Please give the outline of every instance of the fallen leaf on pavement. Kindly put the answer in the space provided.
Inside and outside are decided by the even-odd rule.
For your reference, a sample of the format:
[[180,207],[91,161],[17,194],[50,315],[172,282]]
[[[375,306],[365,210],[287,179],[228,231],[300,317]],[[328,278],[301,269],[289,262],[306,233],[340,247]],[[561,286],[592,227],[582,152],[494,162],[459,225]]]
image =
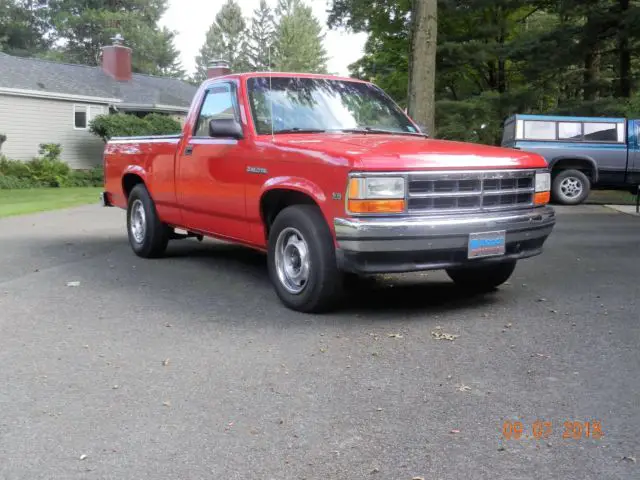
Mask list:
[[458,385],[458,390],[462,392],[468,392],[472,390],[471,387],[467,386],[463,384],[459,386]]
[[631,456],[623,456],[621,460],[626,461],[633,463],[636,463],[636,458]]
[[70,281],[66,283],[67,288],[68,287],[77,287],[81,285],[80,281]]
[[505,328],[510,328],[512,327],[512,323],[507,323],[505,326]]
[[423,477],[416,476],[411,479],[413,480],[425,480],[424,477]]
[[452,429],[450,432],[450,433],[455,434],[460,433],[460,430],[458,429]]
[[170,407],[171,406],[171,402],[169,401],[164,401],[162,405],[166,407]]
[[403,338],[403,335],[396,333],[392,333],[387,335],[389,336],[387,337],[394,338]]
[[453,341],[460,336],[456,334],[451,334],[440,331],[440,327],[436,327],[436,329],[430,333],[437,340],[446,340]]
[[87,456],[86,454],[82,454],[79,458],[80,460],[84,460],[88,457]]
[[168,358],[164,360],[163,359],[162,364],[164,366],[168,366],[170,361],[170,359]]

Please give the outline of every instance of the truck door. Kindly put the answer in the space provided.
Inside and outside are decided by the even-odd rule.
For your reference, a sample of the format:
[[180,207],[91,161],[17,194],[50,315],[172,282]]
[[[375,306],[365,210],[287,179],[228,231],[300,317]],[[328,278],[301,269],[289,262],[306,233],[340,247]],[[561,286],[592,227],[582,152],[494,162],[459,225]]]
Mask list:
[[248,229],[246,219],[244,178],[245,172],[244,152],[246,140],[230,138],[212,138],[209,134],[209,122],[213,119],[234,118],[240,122],[237,93],[238,87],[234,80],[215,82],[205,93],[191,137],[182,143],[176,175],[176,186],[185,226],[198,231],[240,240],[247,238]]
[[640,184],[640,120],[629,121],[628,136],[628,152],[627,177],[627,183],[632,184]]

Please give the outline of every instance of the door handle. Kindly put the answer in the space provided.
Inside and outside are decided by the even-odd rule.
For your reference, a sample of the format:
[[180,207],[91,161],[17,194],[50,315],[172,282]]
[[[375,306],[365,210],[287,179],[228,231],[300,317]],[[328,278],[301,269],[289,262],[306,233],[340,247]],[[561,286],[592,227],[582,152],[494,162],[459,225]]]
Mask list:
[[193,144],[192,146],[191,144],[187,146],[184,153],[186,155],[191,155],[193,151]]

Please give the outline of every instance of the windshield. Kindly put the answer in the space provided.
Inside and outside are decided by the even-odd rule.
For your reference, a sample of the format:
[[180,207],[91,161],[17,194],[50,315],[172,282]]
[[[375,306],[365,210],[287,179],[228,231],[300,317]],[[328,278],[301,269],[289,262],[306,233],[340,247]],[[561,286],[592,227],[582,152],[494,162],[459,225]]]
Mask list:
[[359,130],[377,133],[384,131],[394,133],[415,134],[419,132],[406,116],[379,88],[367,83],[315,78],[283,77],[254,77],[247,80],[248,92],[253,118],[258,134],[271,134],[271,118],[273,113],[273,133],[317,132],[349,130]]

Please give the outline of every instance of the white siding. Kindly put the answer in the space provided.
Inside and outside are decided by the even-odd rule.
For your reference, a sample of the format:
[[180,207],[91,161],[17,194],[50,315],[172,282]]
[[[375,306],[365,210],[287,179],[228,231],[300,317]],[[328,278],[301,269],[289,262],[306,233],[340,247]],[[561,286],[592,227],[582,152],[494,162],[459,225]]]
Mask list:
[[108,105],[103,105],[59,100],[41,99],[0,94],[0,132],[8,136],[2,147],[1,153],[11,159],[28,160],[38,155],[39,143],[59,143],[63,147],[61,158],[73,168],[89,168],[101,163],[104,144],[101,139],[93,135],[88,130],[74,129],[74,105],[81,105],[89,107],[90,114],[88,120],[92,119],[101,107],[103,113],[108,113]]

